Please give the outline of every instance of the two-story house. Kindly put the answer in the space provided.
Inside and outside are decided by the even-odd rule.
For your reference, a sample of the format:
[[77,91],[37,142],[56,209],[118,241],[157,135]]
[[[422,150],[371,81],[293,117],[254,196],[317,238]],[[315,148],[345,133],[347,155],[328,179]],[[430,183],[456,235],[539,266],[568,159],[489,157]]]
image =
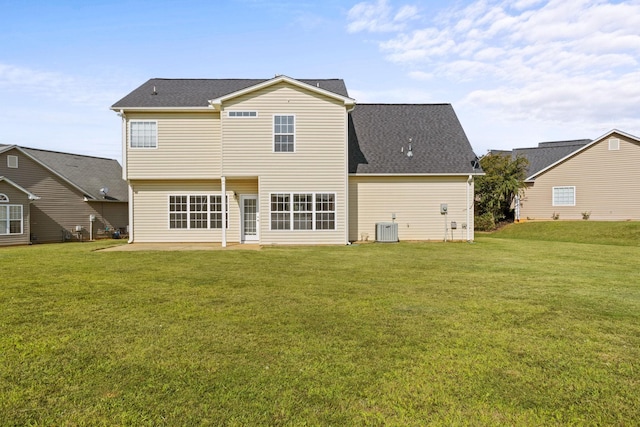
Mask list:
[[[111,106],[122,117],[123,177],[129,184],[129,210],[130,242],[221,242],[224,247],[229,242],[272,244],[344,244],[350,241],[375,239],[376,223],[396,222],[400,240],[473,239],[473,177],[482,171],[473,168],[475,156],[451,105],[430,105],[356,104],[349,96],[343,81],[338,79],[298,80],[283,76],[265,80],[237,79],[151,79]],[[457,222],[455,232],[449,221]]]

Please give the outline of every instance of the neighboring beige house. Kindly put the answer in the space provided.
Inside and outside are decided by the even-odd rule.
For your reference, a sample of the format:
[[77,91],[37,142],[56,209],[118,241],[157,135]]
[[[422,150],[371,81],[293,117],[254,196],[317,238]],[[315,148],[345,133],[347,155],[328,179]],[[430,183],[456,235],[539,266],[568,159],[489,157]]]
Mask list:
[[[640,159],[640,138],[618,130],[613,130],[592,141],[585,140],[557,143],[545,143],[534,149],[515,149],[512,154],[529,158],[534,166],[530,170],[524,195],[520,200],[520,219],[550,219],[555,216],[560,219],[582,219],[584,214],[593,220],[640,220],[640,188],[638,182]],[[561,157],[557,156],[562,149],[565,153]],[[548,164],[541,161],[546,155]],[[555,156],[550,152],[557,149]]]
[[122,178],[122,169],[117,160],[10,145],[0,145],[0,174],[37,197],[29,204],[29,218],[24,220],[21,242],[30,243],[60,242],[74,240],[88,240],[92,238],[111,237],[114,230],[126,231],[128,223],[127,183]]
[[[379,223],[395,223],[397,239],[406,240],[473,240],[473,177],[482,172],[472,167],[475,155],[450,105],[355,104],[341,79],[296,80],[283,75],[267,80],[239,79],[150,79],[111,107],[122,116],[123,142],[123,177],[129,184],[129,242],[202,242],[278,244],[343,244],[358,240],[375,240]],[[441,215],[441,204],[447,204],[447,215]],[[457,222],[456,230],[451,230],[451,221]]]
[[4,176],[0,176],[0,246],[29,244],[30,227],[29,223],[31,202],[39,198]]

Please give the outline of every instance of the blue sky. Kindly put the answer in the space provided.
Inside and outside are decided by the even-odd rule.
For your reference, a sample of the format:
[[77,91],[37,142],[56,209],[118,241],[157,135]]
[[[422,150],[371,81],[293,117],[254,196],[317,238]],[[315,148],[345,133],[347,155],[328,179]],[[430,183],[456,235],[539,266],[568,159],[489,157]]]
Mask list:
[[30,1],[0,0],[0,143],[121,159],[121,121],[108,107],[150,78],[268,78],[280,73],[295,78],[344,78],[351,96],[361,103],[452,103],[476,153],[482,155],[489,149],[535,146],[540,141],[595,138],[615,128],[640,137],[640,0],[614,1],[582,0],[529,0],[427,1],[391,0],[349,1],[262,0],[154,1]]

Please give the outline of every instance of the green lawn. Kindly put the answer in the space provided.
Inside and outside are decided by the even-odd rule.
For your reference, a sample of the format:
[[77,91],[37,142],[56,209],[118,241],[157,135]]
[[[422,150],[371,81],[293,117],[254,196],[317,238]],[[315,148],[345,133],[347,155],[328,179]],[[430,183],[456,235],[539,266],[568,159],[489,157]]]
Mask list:
[[[408,243],[299,248],[274,247],[256,251],[144,252],[100,252],[95,249],[119,242],[73,243],[0,249],[0,425],[283,425],[399,425],[634,425],[640,417],[640,280],[637,223],[609,223],[609,235],[595,244],[571,237],[576,225],[606,236],[606,223],[558,221],[538,224],[544,240],[538,240],[531,224],[519,224],[497,233],[480,236],[476,243]],[[558,228],[551,236],[575,242],[553,241],[541,231],[550,224]],[[634,238],[621,224],[637,231]]]

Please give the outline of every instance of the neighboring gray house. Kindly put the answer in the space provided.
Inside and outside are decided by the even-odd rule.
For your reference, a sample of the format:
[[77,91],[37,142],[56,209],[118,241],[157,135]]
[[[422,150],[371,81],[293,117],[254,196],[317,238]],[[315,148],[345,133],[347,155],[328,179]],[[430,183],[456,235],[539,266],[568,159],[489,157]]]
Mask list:
[[475,155],[451,105],[355,104],[341,79],[293,79],[284,75],[268,79],[151,79],[110,107],[122,117],[124,176],[130,186],[130,242],[221,242],[224,247],[228,242],[271,244],[344,244],[350,241],[376,240],[377,224],[394,222],[399,240],[473,240],[473,178],[482,172],[472,166]]
[[34,196],[36,200],[31,201],[28,218],[23,219],[23,228],[20,234],[22,243],[35,242],[58,242],[72,240],[82,240],[110,236],[115,229],[125,232],[128,224],[128,196],[126,182],[121,179],[122,169],[116,160],[9,145],[0,145],[0,175],[8,179]]
[[519,219],[580,219],[587,216],[593,220],[640,220],[640,191],[637,181],[640,158],[640,138],[618,130],[612,130],[593,140],[580,140],[542,143],[536,148],[516,149],[511,152],[513,156],[521,156],[527,158],[530,164],[527,174],[525,191],[519,202]]

